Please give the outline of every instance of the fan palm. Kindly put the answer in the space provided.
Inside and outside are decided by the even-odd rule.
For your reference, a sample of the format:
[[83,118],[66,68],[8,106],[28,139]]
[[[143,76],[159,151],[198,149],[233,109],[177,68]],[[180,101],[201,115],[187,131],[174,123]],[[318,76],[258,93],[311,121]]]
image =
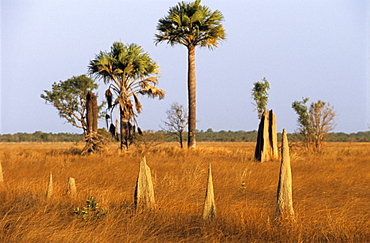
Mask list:
[[195,48],[198,46],[212,49],[216,47],[220,41],[224,40],[226,36],[225,31],[221,23],[223,20],[223,15],[219,10],[212,11],[206,6],[202,6],[200,0],[196,0],[196,1],[189,3],[182,2],[169,9],[168,15],[160,19],[156,29],[160,32],[155,35],[155,43],[157,44],[165,41],[172,46],[176,44],[180,44],[186,46],[188,51],[188,106],[189,110],[188,137],[188,148],[196,148],[196,84],[195,65]]
[[156,97],[163,98],[165,94],[163,90],[155,87],[158,81],[157,75],[159,67],[141,47],[135,44],[125,45],[121,42],[114,42],[109,52],[101,52],[96,55],[95,59],[91,60],[88,68],[89,74],[94,75],[98,78],[102,79],[104,83],[109,84],[108,88],[105,93],[109,111],[111,115],[106,115],[107,125],[110,120],[110,126],[109,130],[115,135],[116,127],[113,123],[112,113],[115,109],[119,107],[121,143],[121,149],[128,148],[132,141],[133,135],[137,130],[140,134],[141,131],[137,124],[136,118],[142,110],[142,105],[137,95],[147,95],[152,98]]

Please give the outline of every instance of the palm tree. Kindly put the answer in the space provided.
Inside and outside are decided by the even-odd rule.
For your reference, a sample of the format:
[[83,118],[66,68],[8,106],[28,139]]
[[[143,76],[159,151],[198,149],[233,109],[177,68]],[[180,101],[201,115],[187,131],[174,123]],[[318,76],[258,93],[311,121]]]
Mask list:
[[188,51],[188,105],[189,109],[188,138],[188,148],[196,148],[196,84],[195,65],[195,48],[198,46],[212,49],[217,46],[220,41],[224,40],[226,36],[225,31],[221,23],[223,20],[223,15],[219,10],[212,11],[206,6],[202,6],[200,0],[196,0],[195,2],[188,3],[182,2],[169,9],[168,15],[160,19],[156,29],[160,32],[156,36],[155,43],[157,44],[165,41],[172,46],[176,44],[180,44],[186,46]]
[[141,47],[135,44],[125,45],[121,42],[115,42],[112,46],[110,52],[102,52],[96,55],[95,59],[91,60],[88,69],[90,75],[94,75],[98,78],[102,79],[106,84],[110,84],[105,93],[108,105],[108,109],[111,113],[107,117],[107,126],[110,119],[110,126],[109,130],[114,134],[116,133],[117,124],[115,127],[112,114],[115,109],[119,107],[121,144],[121,149],[126,148],[132,143],[133,135],[137,130],[140,134],[141,131],[137,124],[136,118],[142,110],[142,106],[137,95],[147,95],[152,98],[156,97],[163,98],[165,94],[163,90],[155,87],[158,81],[157,75],[159,67]]

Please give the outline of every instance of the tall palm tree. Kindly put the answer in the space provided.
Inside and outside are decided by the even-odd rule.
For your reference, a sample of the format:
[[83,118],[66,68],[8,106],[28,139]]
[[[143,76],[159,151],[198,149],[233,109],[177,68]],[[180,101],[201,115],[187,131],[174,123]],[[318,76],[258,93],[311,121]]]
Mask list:
[[225,31],[221,23],[223,20],[223,15],[219,10],[212,11],[206,6],[202,6],[200,0],[196,0],[195,2],[188,3],[182,2],[169,9],[168,15],[160,19],[156,29],[160,32],[155,35],[155,43],[157,44],[165,41],[172,46],[176,44],[180,44],[186,46],[188,51],[188,106],[189,110],[188,137],[188,148],[196,148],[196,80],[195,69],[195,48],[198,46],[212,49],[217,46],[220,41],[224,40],[226,36]]
[[128,148],[132,141],[133,135],[137,129],[140,134],[141,130],[137,125],[136,117],[143,110],[137,94],[146,95],[153,98],[155,97],[164,98],[165,94],[163,90],[155,87],[158,81],[157,75],[159,67],[141,47],[135,44],[125,45],[121,42],[114,42],[109,52],[101,52],[96,55],[95,59],[91,60],[88,68],[89,74],[94,75],[98,78],[102,79],[106,84],[110,84],[105,93],[108,105],[108,109],[111,113],[107,117],[107,126],[110,119],[110,131],[115,134],[116,128],[112,118],[112,114],[115,109],[119,107],[121,144],[121,149]]

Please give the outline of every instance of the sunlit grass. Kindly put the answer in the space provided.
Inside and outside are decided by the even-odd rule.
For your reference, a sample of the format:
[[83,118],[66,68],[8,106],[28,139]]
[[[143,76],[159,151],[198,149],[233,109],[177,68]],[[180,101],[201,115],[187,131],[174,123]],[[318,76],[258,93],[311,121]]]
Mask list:
[[[298,148],[292,148],[291,157],[295,222],[283,222],[275,220],[276,192],[280,163],[276,162],[257,163],[253,161],[254,143],[199,143],[196,150],[179,149],[176,143],[162,144],[147,150],[133,147],[127,152],[119,153],[115,144],[102,153],[86,156],[80,156],[72,152],[82,149],[83,145],[75,145],[71,143],[16,143],[12,144],[0,144],[0,159],[2,163],[5,183],[0,194],[0,242],[7,242],[273,242],[370,242],[370,143],[327,143],[322,154],[311,154]],[[152,172],[157,207],[153,212],[135,214],[132,208],[134,189],[139,167],[140,158],[145,155]],[[207,169],[210,162],[212,167],[217,215],[215,221],[205,222],[201,219],[206,186]],[[86,206],[85,201],[91,196],[95,197],[100,207],[109,208],[109,213],[106,217],[84,222],[73,215],[73,208]],[[67,193],[68,176],[75,178],[78,194],[75,198],[70,198]],[[46,194],[49,172],[53,172],[54,188],[54,196],[47,201]]]

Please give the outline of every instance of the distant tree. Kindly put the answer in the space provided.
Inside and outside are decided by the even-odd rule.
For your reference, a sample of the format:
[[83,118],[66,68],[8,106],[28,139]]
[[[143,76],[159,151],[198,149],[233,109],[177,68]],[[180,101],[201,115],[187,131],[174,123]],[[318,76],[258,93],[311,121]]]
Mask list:
[[212,128],[208,128],[206,131],[206,133],[213,133],[214,132]]
[[147,95],[152,98],[156,97],[163,98],[165,94],[163,90],[155,87],[158,81],[159,67],[142,48],[136,44],[125,45],[121,42],[114,42],[109,52],[101,52],[96,55],[95,59],[91,60],[88,68],[90,74],[103,80],[109,86],[105,93],[106,98],[110,115],[107,114],[107,125],[110,119],[110,125],[109,129],[115,137],[117,128],[111,114],[115,111],[119,112],[120,122],[119,120],[120,132],[120,146],[121,150],[124,148],[128,149],[133,140],[135,131],[142,133],[137,123],[136,118],[142,111],[142,105],[139,99],[139,95]]
[[318,152],[321,151],[322,146],[322,142],[335,127],[336,126],[335,119],[336,114],[333,107],[329,103],[319,100],[316,103],[312,102],[309,108],[306,105],[308,98],[303,98],[303,100],[299,102],[297,101],[293,102],[292,107],[296,112],[298,116],[298,120],[299,132],[302,136],[307,147],[313,146],[313,149]]
[[302,101],[294,101],[292,104],[292,108],[294,109],[298,116],[297,120],[298,130],[299,133],[302,137],[302,139],[306,146],[309,147],[311,143],[312,139],[311,135],[312,133],[312,126],[310,120],[309,109],[306,104],[309,100],[308,98],[302,98]]
[[320,151],[322,146],[322,141],[326,138],[330,131],[331,131],[336,127],[335,118],[336,114],[333,107],[328,103],[319,100],[315,103],[312,103],[310,107],[310,120],[312,128],[312,133],[314,145],[317,151]]
[[212,11],[206,6],[201,5],[201,0],[197,0],[189,3],[183,2],[179,2],[176,6],[169,8],[168,15],[160,19],[156,29],[160,32],[156,36],[156,44],[160,43],[165,41],[172,46],[176,44],[184,45],[188,51],[188,107],[189,111],[188,136],[188,148],[196,148],[196,83],[195,60],[195,48],[198,46],[203,47],[207,47],[211,49],[217,47],[218,43],[226,38],[225,31],[221,23],[224,18],[220,10]]
[[[47,104],[52,104],[58,111],[60,117],[65,118],[67,122],[76,127],[83,129],[84,134],[87,135],[86,108],[86,97],[88,92],[96,90],[98,86],[93,79],[90,78],[85,75],[78,76],[74,76],[69,79],[64,81],[54,82],[50,91],[44,89],[44,93],[39,96],[45,100]],[[103,104],[99,106],[99,110],[102,108]]]
[[258,118],[261,119],[263,113],[266,109],[266,108],[268,101],[268,91],[270,88],[270,86],[268,81],[265,77],[261,80],[263,81],[258,81],[253,84],[252,95],[252,99],[253,99],[255,103],[253,103],[255,106],[258,113]]
[[183,132],[186,127],[188,123],[188,116],[186,111],[184,107],[176,102],[175,102],[173,103],[172,103],[170,108],[166,112],[167,116],[167,120],[165,121],[164,122],[165,126],[165,130],[178,135],[180,146],[182,149],[183,147]]

